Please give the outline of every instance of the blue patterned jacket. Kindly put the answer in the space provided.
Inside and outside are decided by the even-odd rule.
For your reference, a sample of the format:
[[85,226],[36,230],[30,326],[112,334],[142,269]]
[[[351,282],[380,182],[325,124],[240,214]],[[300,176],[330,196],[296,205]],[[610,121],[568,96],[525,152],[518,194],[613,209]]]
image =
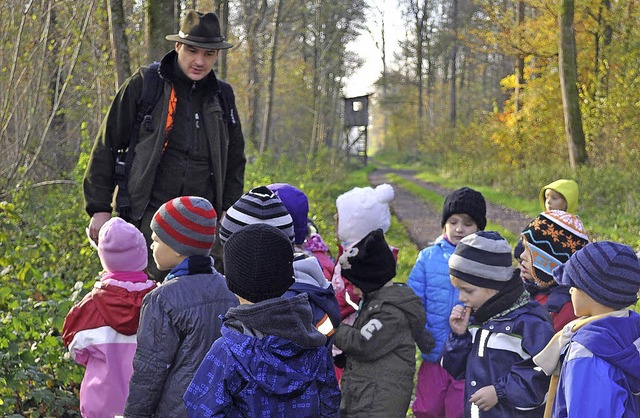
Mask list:
[[225,317],[222,329],[222,337],[214,343],[198,369],[183,398],[190,417],[339,417],[340,392],[333,367],[332,357],[325,344],[326,338],[312,325],[312,314],[306,293],[290,298],[274,298],[251,305],[243,305],[230,309]]

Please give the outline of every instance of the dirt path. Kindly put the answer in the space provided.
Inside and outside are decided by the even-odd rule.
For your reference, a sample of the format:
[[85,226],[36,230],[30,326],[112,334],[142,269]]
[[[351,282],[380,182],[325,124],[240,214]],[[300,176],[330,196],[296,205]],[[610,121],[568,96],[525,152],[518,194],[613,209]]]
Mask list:
[[[422,187],[446,196],[451,190],[436,184],[423,181],[414,177],[416,171],[406,170],[398,170],[379,166],[379,168],[369,174],[369,180],[372,185],[378,185],[382,183],[389,183],[394,187],[395,197],[391,205],[395,216],[405,225],[409,238],[421,249],[431,244],[443,232],[440,226],[441,212],[441,207],[434,207],[416,197],[397,184],[389,181],[386,174],[393,173]],[[516,235],[532,220],[524,214],[503,206],[487,202],[487,219],[504,227]]]

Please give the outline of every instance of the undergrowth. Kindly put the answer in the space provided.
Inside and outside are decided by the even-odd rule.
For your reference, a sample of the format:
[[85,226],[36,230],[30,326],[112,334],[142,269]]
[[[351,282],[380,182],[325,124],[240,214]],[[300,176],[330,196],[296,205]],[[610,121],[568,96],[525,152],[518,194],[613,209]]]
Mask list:
[[[0,203],[0,417],[79,417],[78,392],[84,369],[67,357],[60,335],[64,319],[69,309],[91,289],[101,270],[97,252],[89,246],[85,233],[89,218],[84,211],[81,186],[85,158],[82,158],[74,177],[78,181],[72,186],[24,187],[11,195],[11,199]],[[341,194],[354,187],[368,186],[367,174],[373,167],[346,167],[331,154],[319,154],[312,159],[266,156],[251,159],[246,169],[245,192],[254,186],[286,181],[307,193],[310,203],[310,215],[335,256],[337,252],[337,242],[334,236],[335,199]],[[394,218],[387,236],[389,244],[400,248],[397,281],[405,281],[417,255],[417,249],[410,242],[401,224]]]

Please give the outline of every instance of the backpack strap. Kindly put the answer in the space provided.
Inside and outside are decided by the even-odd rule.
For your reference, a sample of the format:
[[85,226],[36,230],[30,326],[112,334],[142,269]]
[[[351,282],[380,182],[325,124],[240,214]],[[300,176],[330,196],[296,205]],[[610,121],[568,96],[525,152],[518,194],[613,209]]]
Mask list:
[[127,184],[129,174],[135,154],[135,148],[137,144],[141,127],[148,131],[153,131],[152,118],[152,112],[162,93],[164,82],[159,73],[160,62],[154,62],[147,67],[140,68],[143,82],[141,94],[136,101],[136,105],[137,111],[130,138],[127,148],[118,150],[116,158],[114,179],[118,187],[118,192],[116,198],[116,210],[122,219],[128,219],[131,212],[131,204]]

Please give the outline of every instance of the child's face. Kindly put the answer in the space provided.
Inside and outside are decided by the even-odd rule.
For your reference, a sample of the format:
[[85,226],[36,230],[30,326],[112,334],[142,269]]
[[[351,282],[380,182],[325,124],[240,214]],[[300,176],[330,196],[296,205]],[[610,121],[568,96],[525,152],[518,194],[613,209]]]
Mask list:
[[469,307],[474,311],[481,307],[485,302],[499,292],[493,289],[476,286],[459,279],[453,276],[449,276],[453,286],[459,289],[459,301],[463,303],[465,306]]
[[169,270],[180,263],[184,257],[180,257],[178,253],[162,241],[154,232],[151,237],[153,241],[150,247],[153,252],[153,257],[158,269],[161,270]]
[[608,307],[597,302],[586,293],[580,289],[575,287],[570,287],[571,300],[573,305],[574,313],[577,317],[588,316],[592,316],[608,312],[614,311],[615,309]]
[[554,190],[550,189],[546,189],[544,194],[545,198],[545,209],[548,211],[554,210],[558,210],[567,211],[567,203],[563,195]]
[[533,277],[532,272],[534,268],[530,251],[525,241],[523,241],[524,247],[525,249],[521,255],[519,261],[519,266],[521,270],[520,277],[524,280],[529,282],[533,282]]
[[461,239],[479,230],[474,220],[467,214],[453,214],[446,220],[444,227],[444,231],[448,239],[452,244],[457,245]]

